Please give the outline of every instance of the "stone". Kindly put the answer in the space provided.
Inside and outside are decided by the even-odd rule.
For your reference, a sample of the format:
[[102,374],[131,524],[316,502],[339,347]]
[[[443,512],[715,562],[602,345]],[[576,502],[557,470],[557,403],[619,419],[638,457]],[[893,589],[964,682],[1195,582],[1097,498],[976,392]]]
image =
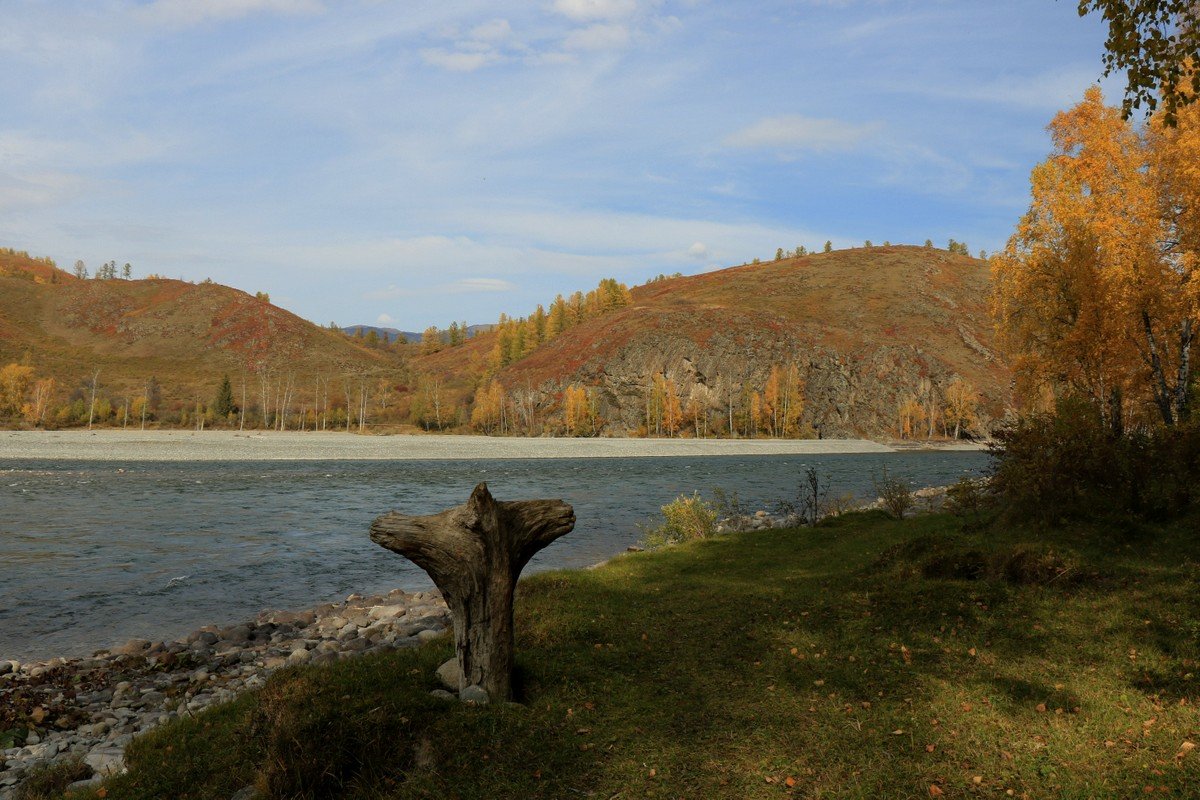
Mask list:
[[93,788],[99,785],[103,779],[103,775],[95,774],[88,778],[71,783],[66,787],[68,792],[80,791]]
[[113,649],[113,653],[121,655],[140,655],[147,651],[152,646],[150,641],[142,639],[132,639],[122,645]]
[[488,693],[482,686],[476,685],[471,685],[462,689],[459,695],[459,699],[463,702],[469,705],[486,705],[491,701]]
[[435,689],[430,692],[430,696],[444,700],[455,700],[457,696],[453,693],[444,689]]
[[416,635],[417,639],[422,642],[427,642],[437,638],[442,634],[442,631],[437,629],[426,629],[419,631]]
[[233,794],[230,798],[230,800],[252,800],[257,796],[255,788],[253,784],[244,787]]
[[402,616],[406,613],[407,609],[404,605],[381,605],[372,607],[368,610],[368,614],[371,619],[376,620],[395,618]]
[[311,652],[301,647],[292,651],[287,658],[287,663],[292,664],[300,664],[308,662],[311,658]]
[[457,656],[448,660],[438,667],[436,671],[436,676],[443,686],[452,691],[459,691],[461,675]]
[[123,751],[123,747],[112,745],[101,745],[94,748],[85,756],[84,760],[98,775],[105,776],[120,774],[125,771],[125,765]]

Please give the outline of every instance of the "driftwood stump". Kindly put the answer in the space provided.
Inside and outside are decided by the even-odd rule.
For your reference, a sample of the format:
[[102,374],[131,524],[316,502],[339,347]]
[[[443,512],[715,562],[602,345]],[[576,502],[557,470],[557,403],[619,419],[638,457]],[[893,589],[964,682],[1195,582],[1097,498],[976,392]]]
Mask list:
[[478,484],[466,504],[429,516],[411,516],[392,511],[373,520],[369,535],[375,543],[406,557],[426,571],[440,590],[452,614],[461,690],[469,686],[481,686],[493,701],[510,700],[514,650],[513,625],[513,593],[519,574],[534,554],[573,529],[575,518],[572,506],[558,500],[495,501],[485,483]]

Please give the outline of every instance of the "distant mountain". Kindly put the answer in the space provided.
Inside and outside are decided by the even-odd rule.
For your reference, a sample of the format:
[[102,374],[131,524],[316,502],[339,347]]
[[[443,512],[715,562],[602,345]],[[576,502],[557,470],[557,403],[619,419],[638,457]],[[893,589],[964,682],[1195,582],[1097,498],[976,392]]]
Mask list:
[[[349,336],[357,336],[360,330],[365,337],[370,331],[375,331],[378,337],[390,344],[402,338],[406,343],[419,343],[423,336],[422,332],[403,331],[393,328],[389,328],[367,325],[354,325],[341,328],[342,332]],[[494,323],[484,325],[471,325],[467,327],[467,336],[471,337],[481,333],[489,332],[495,328]],[[447,330],[441,329],[440,333],[443,342],[448,342],[449,335]]]
[[357,336],[360,331],[364,337],[373,330],[380,339],[390,344],[402,338],[407,343],[420,342],[421,334],[416,332],[404,331],[393,328],[389,328],[367,325],[355,325],[341,328],[342,332],[349,336]]

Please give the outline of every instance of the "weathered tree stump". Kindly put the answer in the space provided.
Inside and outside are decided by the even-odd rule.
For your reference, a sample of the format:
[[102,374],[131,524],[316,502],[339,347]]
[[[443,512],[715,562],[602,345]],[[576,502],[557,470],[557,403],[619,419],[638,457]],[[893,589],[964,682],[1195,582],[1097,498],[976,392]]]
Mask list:
[[460,676],[460,691],[469,686],[480,685],[494,702],[510,700],[514,650],[513,625],[513,593],[519,574],[534,554],[573,529],[575,521],[573,507],[559,500],[495,501],[485,483],[478,484],[466,504],[429,516],[412,516],[391,512],[374,519],[369,532],[373,542],[404,556],[426,571],[440,590],[452,614]]

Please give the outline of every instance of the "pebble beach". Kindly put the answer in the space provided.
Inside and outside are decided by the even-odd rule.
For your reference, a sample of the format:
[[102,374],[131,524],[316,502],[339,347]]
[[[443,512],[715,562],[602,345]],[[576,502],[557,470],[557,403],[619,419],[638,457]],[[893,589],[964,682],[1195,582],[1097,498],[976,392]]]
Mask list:
[[[134,430],[105,429],[56,431],[0,431],[0,466],[6,461],[37,459],[152,461],[317,460],[419,460],[703,456],[883,453],[895,452],[891,446],[862,439],[791,440],[775,439],[741,439],[539,438],[442,435],[362,435],[340,432],[305,432]],[[979,449],[969,444],[963,449]]]

